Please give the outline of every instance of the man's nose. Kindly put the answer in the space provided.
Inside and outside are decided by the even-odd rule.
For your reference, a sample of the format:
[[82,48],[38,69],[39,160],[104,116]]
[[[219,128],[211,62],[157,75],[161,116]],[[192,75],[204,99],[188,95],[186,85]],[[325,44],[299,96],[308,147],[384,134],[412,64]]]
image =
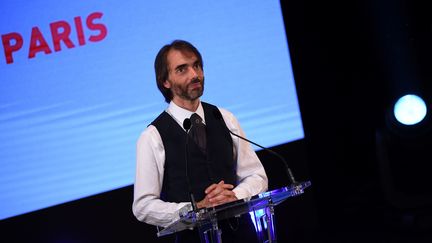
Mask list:
[[195,69],[194,67],[190,67],[190,73],[193,78],[196,78],[200,75],[197,74],[199,74],[199,70]]

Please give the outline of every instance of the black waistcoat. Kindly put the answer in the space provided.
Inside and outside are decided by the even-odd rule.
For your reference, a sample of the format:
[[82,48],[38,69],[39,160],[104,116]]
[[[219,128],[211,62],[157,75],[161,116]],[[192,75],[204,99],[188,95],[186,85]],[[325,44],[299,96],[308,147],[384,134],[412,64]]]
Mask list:
[[[202,152],[191,137],[189,137],[188,144],[188,172],[192,191],[196,200],[200,202],[205,196],[204,190],[209,186],[222,180],[226,183],[237,185],[236,174],[236,161],[233,155],[233,143],[230,135],[225,126],[223,119],[216,119],[215,112],[219,112],[215,106],[202,102],[205,116],[207,139],[207,155]],[[187,135],[183,129],[167,112],[163,112],[152,123],[157,129],[162,139],[165,151],[165,158],[164,175],[161,196],[162,200],[170,202],[186,202],[190,201],[189,192],[186,174],[186,154],[185,147]]]

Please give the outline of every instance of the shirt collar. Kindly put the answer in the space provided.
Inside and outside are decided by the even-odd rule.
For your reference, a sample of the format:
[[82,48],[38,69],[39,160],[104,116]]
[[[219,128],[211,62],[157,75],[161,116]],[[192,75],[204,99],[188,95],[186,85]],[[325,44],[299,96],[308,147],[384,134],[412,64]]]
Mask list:
[[183,126],[183,122],[186,118],[190,118],[190,117],[193,113],[197,113],[203,120],[203,123],[206,124],[205,122],[204,111],[201,102],[200,102],[198,107],[196,111],[194,112],[192,112],[181,107],[177,105],[172,101],[169,104],[168,109],[167,107],[166,112],[172,116],[180,125],[182,128]]

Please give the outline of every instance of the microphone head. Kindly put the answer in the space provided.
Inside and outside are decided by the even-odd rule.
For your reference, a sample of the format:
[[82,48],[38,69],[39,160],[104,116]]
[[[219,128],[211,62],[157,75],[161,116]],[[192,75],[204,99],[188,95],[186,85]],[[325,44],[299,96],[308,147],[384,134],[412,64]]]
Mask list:
[[189,118],[186,118],[183,123],[183,127],[187,132],[191,127],[191,122]]

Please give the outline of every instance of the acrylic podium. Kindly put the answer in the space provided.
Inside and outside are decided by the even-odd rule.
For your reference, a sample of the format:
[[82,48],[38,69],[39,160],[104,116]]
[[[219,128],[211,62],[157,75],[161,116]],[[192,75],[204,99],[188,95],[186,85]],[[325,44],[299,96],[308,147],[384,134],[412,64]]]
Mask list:
[[311,185],[310,181],[298,182],[293,185],[270,191],[259,194],[249,199],[244,199],[211,208],[200,209],[198,212],[190,211],[180,213],[179,219],[167,227],[160,230],[156,235],[159,237],[175,233],[183,230],[187,230],[197,228],[200,235],[201,243],[222,243],[221,234],[223,233],[218,226],[218,221],[221,220],[238,216],[247,213],[251,213],[255,219],[257,230],[257,236],[260,242],[272,243],[277,242],[275,226],[275,216],[274,207],[291,197],[297,196],[304,193],[304,189]]

